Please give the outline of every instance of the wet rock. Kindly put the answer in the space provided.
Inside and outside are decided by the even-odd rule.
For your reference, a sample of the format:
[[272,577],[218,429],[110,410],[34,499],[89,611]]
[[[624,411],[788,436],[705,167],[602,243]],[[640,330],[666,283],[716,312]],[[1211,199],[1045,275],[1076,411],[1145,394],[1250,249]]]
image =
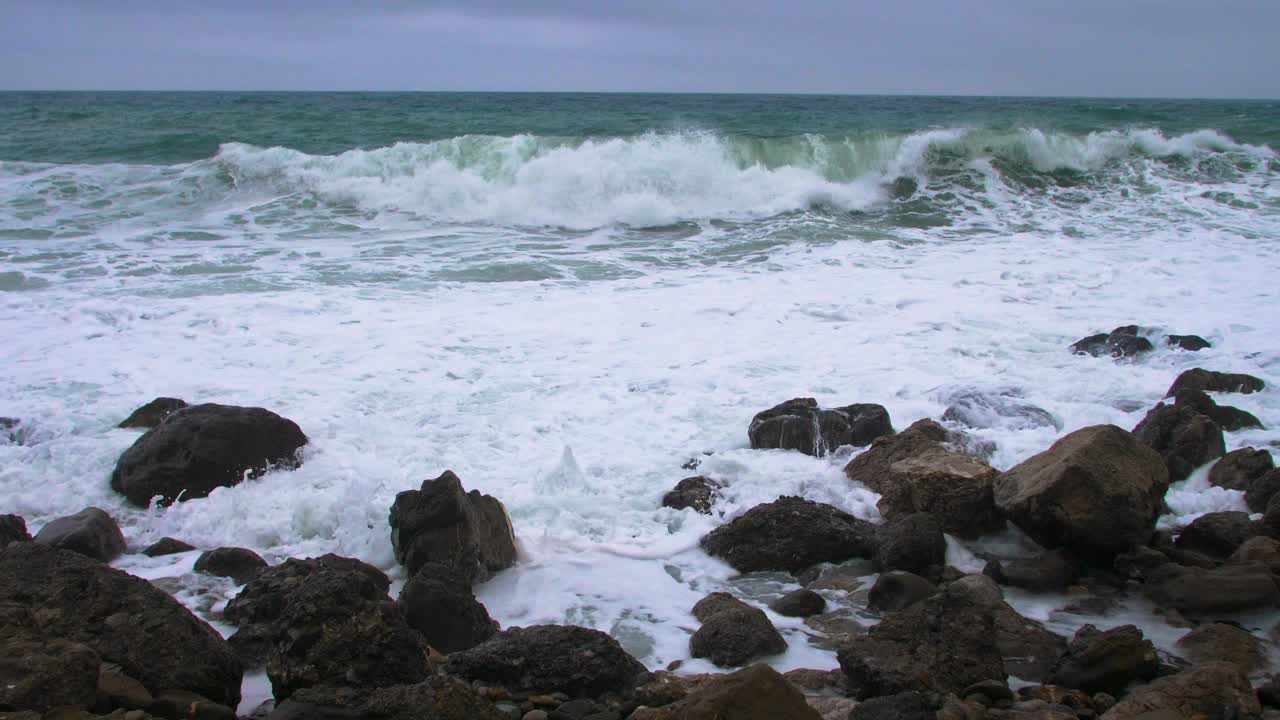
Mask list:
[[414,575],[425,563],[432,562],[454,568],[470,582],[486,580],[492,573],[510,567],[517,559],[512,527],[504,506],[499,500],[475,490],[466,493],[459,478],[449,470],[437,478],[425,481],[419,490],[399,492],[390,511],[391,536],[396,559]]
[[770,608],[781,615],[792,617],[806,617],[822,613],[826,607],[826,601],[822,596],[811,590],[802,588],[788,593],[770,603]]
[[1186,659],[1197,665],[1214,662],[1224,662],[1230,664],[1246,675],[1265,665],[1265,651],[1260,640],[1247,631],[1237,626],[1224,623],[1211,623],[1198,627],[1177,641],[1177,648]]
[[996,642],[1007,673],[1024,680],[1037,682],[1046,680],[1067,647],[1067,639],[1050,631],[1037,621],[1024,617],[1004,601],[991,605],[996,627]]
[[1271,453],[1265,450],[1257,450],[1253,448],[1243,448],[1226,453],[1210,470],[1209,481],[1212,486],[1243,491],[1247,490],[1254,481],[1275,467]]
[[921,512],[934,514],[945,531],[967,539],[1003,527],[1003,520],[993,505],[992,484],[997,474],[993,468],[971,455],[954,451],[947,445],[959,439],[931,420],[921,420],[897,435],[880,438],[866,451],[854,457],[845,467],[846,476],[881,494],[878,506],[886,518]]
[[212,702],[198,694],[180,690],[167,690],[159,692],[146,711],[154,716],[176,720],[236,720],[236,714],[232,708]]
[[758,657],[777,654],[786,651],[787,644],[763,612],[726,593],[711,593],[694,606],[692,613],[702,624],[690,639],[691,657],[704,657],[721,667],[741,666]]
[[868,595],[868,609],[883,611],[898,610],[909,606],[934,594],[936,587],[928,580],[913,573],[901,571],[891,571],[880,575]]
[[1196,368],[1182,372],[1175,380],[1166,393],[1166,397],[1173,397],[1182,389],[1192,389],[1208,392],[1237,392],[1245,394],[1262,391],[1266,383],[1259,378],[1246,374],[1224,373]]
[[1192,389],[1182,389],[1175,395],[1175,406],[1186,407],[1210,418],[1226,431],[1235,431],[1248,428],[1262,428],[1261,422],[1252,414],[1234,407],[1225,405],[1219,405],[1203,391]]
[[199,556],[194,565],[195,572],[212,576],[231,578],[238,585],[243,585],[257,576],[262,569],[268,567],[268,563],[256,553],[244,548],[224,547],[206,551]]
[[1222,708],[1233,708],[1239,718],[1257,718],[1261,713],[1261,708],[1247,679],[1236,669],[1226,663],[1212,663],[1160,678],[1147,685],[1134,689],[1102,715],[1102,720],[1154,720],[1158,715],[1144,716],[1144,713],[1164,712],[1177,713],[1176,717],[1189,718],[1199,716],[1218,718]]
[[832,506],[792,496],[784,496],[773,502],[755,506],[733,521],[717,528],[701,539],[701,547],[710,554],[723,559],[740,572],[767,570],[781,570],[794,573],[821,562],[840,562],[853,557],[871,557],[875,551],[876,530],[874,525],[856,518]]
[[679,510],[688,508],[692,508],[697,512],[703,514],[710,514],[711,507],[720,490],[719,484],[703,476],[695,476],[681,480],[674,489],[665,494],[662,501],[663,506]]
[[1086,354],[1096,357],[1129,358],[1155,349],[1148,339],[1137,334],[1137,326],[1122,326],[1109,333],[1091,335],[1072,344],[1069,348],[1073,354]]
[[1280,467],[1267,472],[1250,483],[1245,493],[1245,503],[1251,512],[1264,512],[1273,498],[1280,494]]
[[1149,547],[1139,547],[1116,556],[1113,566],[1120,577],[1126,579],[1143,580],[1149,572],[1160,566],[1171,562],[1168,556],[1161,552]]
[[923,573],[930,568],[945,564],[946,546],[941,527],[933,516],[925,513],[916,513],[891,519],[879,528],[876,555],[877,562],[882,570],[903,570],[908,572]]
[[179,540],[169,537],[164,537],[141,552],[148,557],[158,557],[192,551],[196,549],[194,546]]
[[0,515],[0,549],[11,542],[26,542],[32,539],[28,532],[24,518],[17,515]]
[[1079,576],[1078,564],[1075,558],[1064,549],[1045,552],[1032,558],[989,561],[984,569],[984,573],[1003,585],[1021,588],[1034,592],[1047,592],[1062,591],[1074,583]]
[[1188,614],[1204,614],[1232,612],[1249,609],[1274,607],[1280,600],[1280,594],[1266,566],[1252,565],[1226,566],[1216,569],[1190,567],[1170,563],[1156,568],[1149,572],[1143,587],[1144,596],[1163,608],[1173,608]]
[[847,608],[838,608],[827,612],[809,616],[804,619],[804,624],[816,633],[807,633],[812,646],[832,650],[836,650],[846,645],[850,638],[866,635],[866,628],[854,613]]
[[133,710],[144,710],[150,707],[154,701],[154,696],[137,680],[123,673],[117,665],[104,663],[99,666],[96,694],[98,707],[123,708]]
[[1213,347],[1211,343],[1198,335],[1168,335],[1165,339],[1167,345],[1171,347],[1176,347],[1187,351],[1196,352],[1200,350]]
[[1161,457],[1124,430],[1108,424],[1083,428],[1061,438],[1047,450],[1032,457],[999,476],[994,483],[995,503],[1014,523],[1042,546],[1053,548],[1064,547],[1085,558],[1109,563],[1113,557],[1148,540],[1155,526],[1169,474]]
[[1091,625],[1085,625],[1074,636],[1061,660],[1056,664],[1048,680],[1050,683],[1093,693],[1102,692],[1118,696],[1132,683],[1149,681],[1157,676],[1160,668],[1159,656],[1153,644],[1144,638],[1143,633],[1135,625],[1124,625],[1103,632]]
[[1167,405],[1159,402],[1133,430],[1133,434],[1137,439],[1158,452],[1164,460],[1168,469],[1169,482],[1177,482],[1186,478],[1196,469],[1225,454],[1225,443],[1220,426],[1210,418],[1184,405]]
[[160,397],[136,409],[123,421],[117,426],[121,428],[143,428],[148,429],[156,427],[173,412],[189,406],[185,401],[175,398]]
[[410,626],[422,633],[432,647],[442,653],[448,654],[473,647],[493,636],[498,630],[498,623],[490,618],[485,606],[475,598],[464,576],[451,568],[437,563],[427,563],[405,585],[399,597],[399,603]]
[[1175,542],[1175,548],[1202,553],[1214,558],[1223,559],[1231,555],[1234,551],[1254,534],[1248,513],[1231,511],[1208,513],[1199,517],[1183,529]]
[[910,691],[887,696],[871,698],[860,703],[849,716],[849,720],[935,720],[935,706],[929,697],[919,692]]
[[[23,628],[15,628],[7,624],[0,628],[0,710],[28,710],[42,713],[64,705],[86,709],[92,708],[96,699],[99,655],[87,645],[59,638],[49,638]],[[6,612],[6,620],[14,619],[12,612]],[[28,616],[31,622],[34,627],[34,617]]]
[[1264,515],[1264,525],[1269,531],[1272,537],[1280,538],[1280,492],[1276,492],[1269,500],[1266,505]]
[[34,542],[63,550],[69,550],[102,562],[109,562],[124,552],[126,545],[122,532],[112,517],[100,508],[90,507],[75,514],[58,518],[45,525],[34,537]]
[[819,408],[814,398],[796,398],[759,413],[752,419],[748,432],[751,448],[756,449],[790,449],[816,456],[822,456],[844,445],[866,446],[879,436],[893,433],[888,412],[883,406],[872,404],[857,404],[827,409]]
[[959,692],[971,684],[985,680],[1006,680],[1004,666],[996,639],[996,623],[990,607],[979,604],[967,593],[948,589],[902,610],[890,612],[863,637],[853,637],[837,655],[840,666],[848,678],[851,690],[857,697],[867,698],[913,691]]
[[1280,570],[1280,541],[1271,537],[1260,536],[1251,538],[1240,545],[1227,560],[1229,564],[1262,564],[1270,566],[1275,574]]
[[269,715],[269,720],[450,720],[506,720],[494,704],[463,682],[436,674],[417,684],[398,685],[368,690],[327,687],[302,689],[280,705]]
[[240,701],[241,665],[220,635],[164,592],[144,581],[75,553],[57,550],[38,543],[14,543],[0,550],[0,605],[10,603],[37,612],[43,637],[87,644],[105,661],[118,664],[126,674],[140,681],[152,692],[168,688],[191,690],[220,703],[234,706]]
[[449,655],[445,668],[446,673],[462,678],[500,684],[510,690],[562,691],[572,696],[597,697],[605,692],[629,690],[648,680],[648,674],[643,665],[625,652],[616,640],[599,631],[575,626],[538,625],[522,628],[508,628],[476,647]]
[[201,404],[173,412],[159,425],[143,434],[119,459],[111,479],[111,487],[139,507],[147,507],[154,497],[161,505],[208,496],[215,488],[236,486],[245,479],[259,477],[271,468],[294,469],[301,463],[297,452],[308,440],[295,423],[265,409],[209,404]]
[[767,665],[757,664],[729,674],[713,676],[693,690],[684,699],[657,709],[651,720],[766,720],[821,720],[821,716],[808,705],[803,694]]
[[1044,427],[1062,428],[1062,422],[1045,409],[1021,401],[1019,395],[996,392],[985,392],[974,389],[963,389],[948,396],[945,400],[949,405],[942,415],[942,421],[958,423],[973,428],[998,428],[1006,430],[1020,430]]

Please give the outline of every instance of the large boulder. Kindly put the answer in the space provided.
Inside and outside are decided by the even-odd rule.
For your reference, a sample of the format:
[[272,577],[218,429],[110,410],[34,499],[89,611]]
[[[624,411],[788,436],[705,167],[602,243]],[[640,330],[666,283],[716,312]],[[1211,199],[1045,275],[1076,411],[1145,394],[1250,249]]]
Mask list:
[[175,411],[188,407],[188,403],[181,399],[164,397],[159,397],[133,411],[127,418],[118,425],[119,428],[143,428],[148,429],[156,427],[166,418]]
[[1167,405],[1159,402],[1133,430],[1133,435],[1140,441],[1158,452],[1165,461],[1169,475],[1169,482],[1177,482],[1186,478],[1196,469],[1225,454],[1225,443],[1221,427],[1209,417],[1185,405]]
[[300,462],[298,451],[308,440],[295,423],[265,409],[209,404],[201,404],[173,412],[159,425],[143,434],[119,459],[111,478],[111,487],[125,496],[134,506],[145,507],[156,497],[160,505],[207,496],[216,488],[235,486],[247,478],[255,478],[274,468],[294,469]]
[[[0,680],[0,710],[23,710],[44,713],[58,707],[92,708],[96,700],[100,661],[98,654],[88,645],[63,639],[42,637],[30,612],[11,607],[0,609]],[[14,622],[21,622],[23,626],[13,627]]]
[[493,636],[498,630],[498,623],[491,619],[485,606],[476,599],[466,578],[452,568],[436,563],[427,563],[402,588],[398,601],[410,626],[422,633],[431,647],[442,653],[448,654],[473,647]]
[[1158,675],[1160,667],[1159,656],[1153,644],[1144,638],[1143,633],[1135,625],[1124,625],[1103,632],[1091,625],[1085,625],[1076,633],[1063,656],[1055,666],[1049,679],[1050,683],[1093,693],[1104,692],[1118,697],[1130,683],[1149,681]]
[[18,515],[0,515],[0,548],[12,542],[26,542],[32,539],[27,530],[25,519]]
[[444,668],[448,674],[467,679],[499,684],[511,691],[563,692],[573,696],[595,697],[610,691],[626,691],[648,680],[648,673],[643,665],[624,651],[615,639],[600,631],[574,626],[539,625],[522,628],[514,627],[503,631],[476,647],[451,654]]
[[1280,468],[1276,468],[1265,473],[1251,482],[1245,492],[1245,503],[1251,512],[1265,512],[1272,499],[1280,494]]
[[784,496],[773,502],[757,505],[729,523],[718,527],[701,539],[701,547],[711,555],[722,558],[738,571],[781,570],[794,573],[821,562],[840,562],[855,557],[871,557],[876,549],[876,527],[870,523],[856,518],[832,506],[792,496]]
[[984,569],[984,573],[1003,585],[1020,588],[1033,592],[1056,592],[1064,590],[1075,582],[1079,575],[1078,561],[1067,551],[1060,549],[1044,552],[1034,557],[989,561]]
[[358,689],[343,687],[323,687],[302,689],[280,704],[267,716],[268,720],[485,720],[507,720],[491,702],[465,683],[453,678],[434,674],[417,684],[401,685],[372,689]]
[[486,580],[492,573],[510,567],[517,559],[513,529],[503,504],[497,499],[474,490],[466,493],[458,476],[449,470],[437,477],[423,482],[420,489],[398,493],[390,511],[391,538],[396,558],[412,575],[429,562],[454,568],[469,582]]
[[194,565],[195,572],[212,576],[230,578],[238,585],[244,585],[257,576],[262,569],[268,567],[268,563],[256,553],[246,548],[224,547],[204,552],[197,559]]
[[[1102,720],[1135,720],[1142,718],[1238,717],[1242,720],[1261,717],[1261,707],[1247,678],[1232,666],[1224,663],[1214,663],[1192,668],[1176,674],[1160,678],[1149,684],[1132,690],[1102,715]],[[1151,714],[1160,711],[1173,714]]]
[[1197,518],[1183,529],[1175,541],[1175,547],[1180,550],[1194,551],[1219,559],[1225,559],[1254,534],[1248,513],[1233,511],[1207,513]]
[[857,404],[828,409],[820,408],[814,398],[796,398],[754,415],[747,432],[752,449],[790,449],[816,456],[822,456],[844,445],[865,446],[881,435],[892,434],[893,430],[887,410],[883,406],[874,404]]
[[1257,417],[1248,412],[1232,406],[1224,405],[1219,405],[1203,391],[1189,388],[1178,390],[1175,396],[1175,406],[1183,406],[1207,416],[1219,425],[1224,431],[1235,431],[1248,428],[1263,428]]
[[879,528],[876,555],[877,563],[882,571],[899,570],[922,574],[932,567],[945,565],[946,544],[941,526],[933,516],[926,513],[915,513],[892,518]]
[[1196,664],[1203,664],[1213,662],[1226,662],[1236,667],[1240,672],[1248,674],[1262,667],[1266,661],[1266,651],[1261,641],[1251,633],[1235,625],[1223,623],[1209,623],[1195,629],[1177,641],[1176,647],[1186,659]]
[[703,624],[690,638],[691,657],[708,659],[719,667],[730,667],[743,665],[758,657],[783,653],[788,645],[763,612],[726,593],[718,592],[708,596],[695,605],[691,613]]
[[31,610],[42,637],[84,644],[93,649],[103,661],[117,663],[125,674],[138,680],[152,693],[166,688],[192,691],[216,702],[234,707],[240,701],[241,664],[221,636],[163,591],[142,580],[75,553],[55,549],[38,543],[14,543],[0,550],[0,604],[10,603]]
[[124,552],[126,545],[122,532],[112,517],[101,508],[89,507],[75,514],[58,518],[49,522],[34,536],[34,542],[60,549],[73,551],[102,562],[109,562]]
[[1003,527],[1003,519],[994,507],[992,485],[998,472],[974,456],[952,449],[959,439],[934,421],[925,419],[915,423],[899,434],[880,438],[869,449],[853,458],[845,467],[845,476],[882,495],[877,507],[886,518],[923,512],[935,515],[945,531],[967,539]]
[[1254,481],[1275,467],[1273,458],[1270,452],[1247,447],[1227,452],[1209,471],[1209,482],[1213,486],[1242,491],[1247,491]]
[[944,401],[950,403],[942,416],[942,421],[953,422],[972,428],[997,428],[1005,430],[1019,430],[1046,427],[1062,429],[1062,422],[1043,408],[1023,402],[1018,392],[986,392],[969,387],[949,394]]
[[703,476],[694,476],[680,480],[673,489],[664,495],[662,502],[663,506],[679,510],[690,508],[701,514],[710,514],[712,505],[721,488],[719,484]]
[[882,572],[868,593],[867,604],[868,609],[876,611],[889,611],[902,609],[933,595],[936,590],[935,585],[927,579],[909,572],[900,571]]
[[1163,495],[1168,483],[1168,472],[1160,456],[1127,432],[1110,424],[1083,428],[1061,438],[1047,450],[1032,457],[999,476],[994,483],[995,503],[1013,522],[1041,545],[1051,548],[1064,547],[1085,558],[1108,562],[1116,555],[1149,539],[1163,503]]
[[1050,631],[1040,622],[1024,617],[1005,601],[990,604],[995,621],[997,646],[1003,659],[1005,671],[1009,674],[1027,681],[1040,682],[1046,680],[1054,667],[1067,648],[1067,639]]
[[1208,392],[1237,392],[1246,394],[1262,391],[1265,387],[1265,382],[1259,378],[1246,374],[1224,373],[1196,368],[1182,372],[1175,380],[1166,393],[1165,397],[1173,397],[1181,390],[1190,389]]
[[1120,326],[1109,333],[1102,333],[1089,336],[1077,341],[1069,347],[1073,354],[1086,354],[1096,357],[1127,358],[1151,351],[1155,348],[1148,339],[1139,335],[1137,325]]
[[1161,607],[1176,609],[1185,614],[1213,614],[1274,607],[1280,602],[1280,593],[1267,567],[1262,565],[1234,565],[1210,569],[1168,563],[1155,568],[1147,573],[1143,589],[1147,598]]
[[936,711],[931,697],[923,693],[912,691],[868,699],[858,704],[848,716],[848,720],[935,720],[942,715]]
[[683,699],[661,707],[646,717],[656,720],[820,720],[821,716],[807,702],[804,695],[776,671],[766,665],[756,664],[729,674],[711,676]]

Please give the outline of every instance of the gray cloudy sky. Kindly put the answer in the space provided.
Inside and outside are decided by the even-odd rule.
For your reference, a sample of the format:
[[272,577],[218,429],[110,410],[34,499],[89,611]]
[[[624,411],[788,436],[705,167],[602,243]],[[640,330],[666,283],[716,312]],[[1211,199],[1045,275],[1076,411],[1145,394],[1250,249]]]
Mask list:
[[325,0],[0,0],[0,89],[251,89],[711,91],[1232,97],[1280,97],[1280,0],[845,0],[685,0],[392,0],[376,2]]

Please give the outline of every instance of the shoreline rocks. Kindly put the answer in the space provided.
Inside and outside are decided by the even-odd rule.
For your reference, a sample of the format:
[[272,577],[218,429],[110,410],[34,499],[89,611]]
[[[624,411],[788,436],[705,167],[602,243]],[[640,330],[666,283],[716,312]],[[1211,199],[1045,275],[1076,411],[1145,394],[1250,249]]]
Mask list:
[[752,418],[748,431],[751,449],[791,449],[815,456],[823,456],[844,445],[865,446],[877,438],[894,432],[887,410],[883,406],[874,404],[856,404],[834,408],[820,408],[814,398],[796,398],[759,413]]
[[449,655],[444,667],[446,673],[465,679],[499,684],[508,689],[546,692],[559,691],[574,697],[596,697],[608,692],[628,691],[647,681],[650,674],[642,664],[623,650],[616,640],[601,631],[569,625],[537,625],[508,628],[475,647]]
[[458,476],[448,470],[437,478],[423,482],[419,490],[398,492],[390,511],[391,539],[396,558],[413,576],[425,564],[433,562],[455,569],[468,583],[487,579],[492,573],[514,565],[517,556],[512,526],[502,503],[497,499],[474,490],[466,493]]
[[117,427],[122,429],[135,428],[149,429],[158,426],[167,416],[176,411],[188,407],[188,403],[181,399],[164,397],[159,397],[136,409],[124,420]]
[[1146,338],[1138,334],[1138,327],[1134,325],[1120,326],[1109,333],[1100,333],[1086,337],[1073,343],[1068,350],[1075,354],[1085,354],[1095,357],[1107,356],[1115,359],[1130,358],[1155,350],[1153,344]]
[[33,538],[33,542],[64,550],[69,550],[105,563],[109,562],[125,552],[126,544],[122,532],[112,517],[99,507],[89,507],[75,514],[54,519],[45,525]]
[[876,548],[876,526],[831,506],[792,496],[784,496],[775,501],[755,506],[736,519],[715,529],[701,539],[700,544],[705,551],[724,560],[740,572],[763,570],[780,570],[795,573],[822,562],[839,562],[855,557],[872,557]]
[[727,593],[717,591],[700,600],[690,611],[702,623],[700,628],[690,637],[690,657],[708,659],[719,667],[732,667],[744,665],[758,657],[779,654],[786,651],[788,645],[763,611],[753,607]]
[[1164,397],[1175,397],[1180,390],[1191,389],[1206,392],[1236,392],[1247,394],[1263,390],[1266,385],[1264,381],[1254,376],[1240,373],[1225,373],[1197,368],[1180,373],[1167,391]]

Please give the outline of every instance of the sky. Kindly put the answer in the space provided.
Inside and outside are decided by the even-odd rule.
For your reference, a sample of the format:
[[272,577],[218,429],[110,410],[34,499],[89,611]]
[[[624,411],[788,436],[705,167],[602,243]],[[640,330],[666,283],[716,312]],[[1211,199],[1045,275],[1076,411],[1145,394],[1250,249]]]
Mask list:
[[843,0],[237,0],[0,0],[0,89],[241,90],[438,90],[756,92],[1280,98],[1280,0]]

